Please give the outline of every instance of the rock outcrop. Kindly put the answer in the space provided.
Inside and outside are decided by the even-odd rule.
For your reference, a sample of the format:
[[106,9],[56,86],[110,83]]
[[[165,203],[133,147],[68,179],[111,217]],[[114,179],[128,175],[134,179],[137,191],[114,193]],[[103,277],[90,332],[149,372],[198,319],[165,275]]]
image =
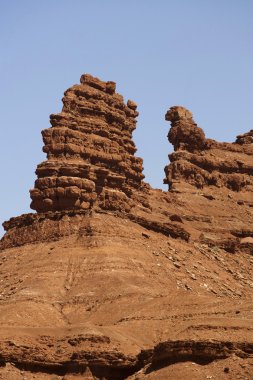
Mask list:
[[237,136],[236,141],[237,144],[242,144],[240,145],[247,144],[252,144],[253,142],[253,130],[251,130],[247,133],[243,134]]
[[131,195],[142,187],[143,173],[142,159],[135,156],[136,148],[132,138],[132,132],[136,128],[137,106],[131,99],[125,104],[122,96],[115,92],[116,85],[113,81],[105,82],[86,74],[80,78],[80,85],[74,85],[65,92],[63,99],[63,108],[61,114],[54,114],[50,116],[51,128],[42,131],[44,145],[43,150],[47,155],[47,160],[38,165],[36,172],[38,178],[35,183],[35,188],[30,191],[32,200],[31,208],[38,212],[89,209],[95,204],[104,209],[116,209],[129,211],[131,207]]
[[172,126],[169,132],[168,137],[170,143],[174,146],[175,150],[187,150],[191,152],[204,149],[206,140],[205,135],[202,129],[197,126],[192,117],[192,113],[183,107],[179,106],[175,106],[170,108],[166,114],[165,119],[171,122]]
[[42,132],[47,160],[37,166],[35,188],[31,191],[32,207],[36,212],[15,217],[3,223],[6,233],[0,242],[0,380],[53,380],[82,380],[171,380],[213,378],[223,380],[239,378],[253,379],[253,323],[252,314],[253,292],[253,202],[252,131],[237,137],[235,144],[219,143],[206,138],[203,130],[196,125],[190,112],[182,107],[172,107],[165,116],[172,124],[168,137],[176,150],[169,156],[171,163],[165,169],[167,183],[171,191],[153,189],[143,181],[142,160],[134,155],[136,150],[132,137],[137,115],[136,104],[131,101],[124,103],[122,96],[115,93],[115,83],[102,81],[84,74],[79,85],[75,85],[65,92],[62,113],[50,116],[52,127]]
[[166,176],[164,183],[168,184],[170,189],[177,187],[179,183],[187,183],[195,187],[202,189],[206,187],[211,187],[226,188],[235,192],[244,191],[253,192],[253,134],[252,130],[248,133],[238,136],[235,143],[219,143],[210,139],[206,139],[203,130],[196,125],[192,118],[192,114],[186,109],[182,107],[172,107],[166,114],[165,119],[170,121],[172,126],[169,132],[168,137],[169,141],[173,144],[175,152],[169,155],[170,164],[164,168]]

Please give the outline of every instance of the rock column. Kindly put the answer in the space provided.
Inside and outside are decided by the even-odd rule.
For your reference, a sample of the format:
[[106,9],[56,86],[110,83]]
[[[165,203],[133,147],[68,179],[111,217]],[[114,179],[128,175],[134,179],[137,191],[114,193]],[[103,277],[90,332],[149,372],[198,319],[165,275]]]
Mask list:
[[131,205],[131,194],[141,187],[144,176],[142,173],[143,167],[142,159],[135,156],[136,148],[132,138],[132,132],[136,128],[137,106],[131,99],[125,105],[123,97],[115,92],[116,84],[110,81],[105,82],[86,74],[81,77],[79,85],[75,85],[64,92],[62,113],[50,115],[51,128],[42,131],[44,145],[43,150],[47,155],[47,160],[38,165],[36,172],[38,178],[35,182],[34,189],[30,190],[31,200],[31,208],[39,212],[67,210],[74,209],[89,209],[95,204],[103,208],[128,210]]

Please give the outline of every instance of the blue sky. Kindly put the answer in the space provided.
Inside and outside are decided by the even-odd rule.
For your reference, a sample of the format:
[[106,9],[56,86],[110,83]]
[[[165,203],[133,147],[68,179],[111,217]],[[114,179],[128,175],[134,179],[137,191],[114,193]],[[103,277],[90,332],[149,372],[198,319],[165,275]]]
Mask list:
[[253,129],[253,21],[253,0],[68,0],[0,0],[0,89],[1,135],[0,163],[1,167],[0,208],[0,222],[30,211],[29,189],[33,187],[36,165],[46,158],[42,151],[41,130],[49,127],[49,114],[60,112],[63,93],[67,88],[78,82],[82,73],[89,73],[104,80],[117,81],[117,91],[127,99],[131,99],[138,103],[139,115],[137,129],[134,133],[134,140],[138,148],[137,155],[144,159],[146,180],[154,187],[163,188],[164,167],[168,162],[168,154],[172,148],[167,140],[169,124],[163,119],[167,109],[174,105],[183,105],[191,110],[198,125],[203,128],[207,136],[222,141],[234,141],[236,135]]

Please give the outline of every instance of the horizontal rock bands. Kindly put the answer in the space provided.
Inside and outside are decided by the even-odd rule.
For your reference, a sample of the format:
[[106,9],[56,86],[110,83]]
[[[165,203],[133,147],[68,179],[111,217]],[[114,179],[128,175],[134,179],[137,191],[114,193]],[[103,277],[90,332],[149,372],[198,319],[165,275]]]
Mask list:
[[253,145],[251,142],[252,132],[237,137],[236,143],[220,143],[210,139],[206,139],[203,130],[193,121],[191,112],[180,106],[170,107],[170,109],[165,115],[166,120],[171,121],[171,127],[168,136],[169,141],[174,145],[174,152],[169,155],[170,163],[164,168],[166,176],[164,183],[168,184],[171,190],[176,183],[188,183],[198,188],[202,188],[205,186],[214,186],[220,188],[224,187],[236,192],[245,191],[253,192],[253,166],[252,162],[253,152]]
[[132,131],[136,128],[135,123],[131,123],[127,121],[123,125],[110,123],[95,115],[83,116],[82,118],[78,118],[65,112],[61,112],[59,115],[53,114],[50,115],[50,122],[53,127],[67,127],[70,129],[77,130],[84,133],[91,134],[95,134],[108,137],[112,135],[131,138],[132,136]]
[[45,146],[57,144],[58,143],[71,144],[84,147],[89,146],[99,148],[104,150],[104,151],[112,149],[119,151],[119,150],[123,153],[127,152],[133,155],[137,150],[134,143],[129,137],[125,137],[121,135],[117,134],[118,135],[112,134],[107,136],[90,132],[89,135],[81,130],[64,127],[53,127],[46,130],[42,131],[43,139]]
[[75,98],[79,99],[80,102],[89,100],[89,101],[98,103],[102,102],[106,105],[112,109],[117,109],[123,111],[127,117],[132,117],[134,118],[138,116],[138,112],[130,108],[124,104],[124,99],[118,94],[114,94],[111,96],[103,92],[99,91],[94,91],[94,89],[90,90],[89,86],[83,84],[81,85],[76,85],[72,87],[72,88],[65,92],[65,97]]
[[212,157],[193,154],[189,152],[185,151],[178,151],[170,154],[170,161],[173,162],[180,160],[184,160],[190,162],[196,166],[210,173],[214,171],[218,171],[221,173],[228,174],[235,173],[246,174],[253,177],[253,164],[251,165],[248,163],[239,160],[239,158],[237,155],[237,159],[227,161],[225,160],[221,162],[219,158],[217,159],[214,152]]

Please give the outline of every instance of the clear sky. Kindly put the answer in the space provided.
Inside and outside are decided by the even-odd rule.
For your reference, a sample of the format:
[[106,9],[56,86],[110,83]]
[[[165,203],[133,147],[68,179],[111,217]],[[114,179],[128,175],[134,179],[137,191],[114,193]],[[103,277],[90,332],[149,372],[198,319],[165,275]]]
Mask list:
[[0,199],[0,222],[30,211],[29,189],[33,187],[36,165],[46,158],[42,150],[41,130],[49,127],[49,114],[60,112],[63,93],[68,87],[78,82],[82,73],[89,73],[104,80],[114,80],[117,84],[117,91],[127,99],[131,99],[138,103],[139,117],[134,139],[138,149],[137,154],[144,159],[146,180],[154,187],[163,188],[164,167],[168,162],[168,154],[172,148],[167,140],[169,124],[163,119],[167,109],[174,105],[183,105],[191,110],[198,125],[203,128],[207,136],[222,141],[234,141],[237,134],[253,129],[253,0],[0,0],[0,74],[1,145],[0,154],[1,176]]

